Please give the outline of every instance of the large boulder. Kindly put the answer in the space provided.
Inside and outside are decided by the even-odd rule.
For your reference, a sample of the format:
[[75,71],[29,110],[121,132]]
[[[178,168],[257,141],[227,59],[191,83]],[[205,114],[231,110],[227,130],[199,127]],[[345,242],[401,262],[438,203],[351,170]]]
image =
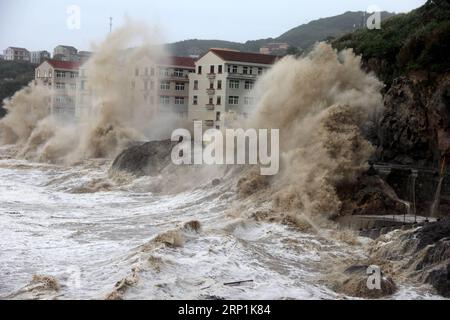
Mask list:
[[153,176],[157,175],[166,167],[171,163],[171,152],[176,143],[169,140],[163,141],[153,141],[131,147],[125,150],[117,156],[112,165],[111,170],[114,171],[120,171],[132,174],[136,176]]

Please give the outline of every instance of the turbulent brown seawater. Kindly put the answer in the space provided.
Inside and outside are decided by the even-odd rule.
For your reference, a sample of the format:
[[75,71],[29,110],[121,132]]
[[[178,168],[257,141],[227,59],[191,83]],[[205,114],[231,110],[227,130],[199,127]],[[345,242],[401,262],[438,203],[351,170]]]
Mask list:
[[[132,140],[150,139],[160,131],[150,112],[147,117],[135,117],[141,110],[142,104],[130,104],[127,78],[119,76],[120,70],[132,70],[132,62],[143,58],[153,61],[163,58],[165,53],[156,51],[142,25],[130,24],[113,33],[97,48],[98,52],[88,64],[91,86],[95,94],[94,115],[87,120],[68,125],[46,114],[46,100],[50,93],[43,88],[32,86],[17,93],[6,105],[9,113],[0,123],[0,136],[4,145],[0,150],[0,264],[2,275],[0,282],[0,297],[11,299],[93,299],[206,299],[211,298],[240,299],[311,299],[346,298],[333,290],[327,277],[338,266],[349,265],[365,259],[369,240],[360,238],[350,231],[338,232],[328,218],[337,212],[340,205],[335,189],[337,184],[351,181],[363,170],[373,149],[363,136],[361,128],[381,108],[380,81],[362,71],[360,59],[350,51],[337,52],[325,44],[319,44],[309,55],[299,58],[287,57],[276,64],[258,83],[255,93],[259,98],[255,111],[248,120],[237,120],[237,126],[280,129],[281,171],[276,177],[260,177],[253,168],[177,168],[169,165],[159,176],[137,178],[124,174],[108,173],[112,158]],[[400,283],[400,290],[391,298],[431,298],[431,293]],[[143,43],[126,60],[120,58],[130,39],[137,36]],[[254,280],[231,288],[224,283]],[[212,179],[220,179],[221,183],[213,186]],[[120,64],[122,69],[109,68]]]

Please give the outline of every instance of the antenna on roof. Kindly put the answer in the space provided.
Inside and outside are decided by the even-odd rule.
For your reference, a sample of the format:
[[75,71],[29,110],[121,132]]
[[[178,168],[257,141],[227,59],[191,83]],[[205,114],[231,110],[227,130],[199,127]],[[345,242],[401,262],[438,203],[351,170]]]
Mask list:
[[110,19],[110,34],[112,32],[113,20],[113,18],[112,17],[108,18]]

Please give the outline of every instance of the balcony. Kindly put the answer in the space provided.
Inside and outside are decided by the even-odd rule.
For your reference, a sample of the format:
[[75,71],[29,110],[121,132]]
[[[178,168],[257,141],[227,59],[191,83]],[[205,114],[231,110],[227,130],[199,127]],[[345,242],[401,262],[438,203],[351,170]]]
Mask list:
[[216,76],[216,74],[214,73],[209,73],[208,75],[207,73],[207,78],[210,80],[215,80]]
[[207,93],[210,97],[211,96],[215,95],[215,89],[211,88],[207,89]]
[[215,109],[215,105],[213,104],[207,104],[206,106],[207,110],[212,111]]

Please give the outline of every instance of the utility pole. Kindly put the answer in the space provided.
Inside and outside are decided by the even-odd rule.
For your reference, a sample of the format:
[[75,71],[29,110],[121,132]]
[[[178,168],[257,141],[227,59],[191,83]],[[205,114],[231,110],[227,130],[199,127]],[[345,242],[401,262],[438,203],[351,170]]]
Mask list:
[[112,17],[108,18],[110,19],[110,34],[112,32],[113,18]]

